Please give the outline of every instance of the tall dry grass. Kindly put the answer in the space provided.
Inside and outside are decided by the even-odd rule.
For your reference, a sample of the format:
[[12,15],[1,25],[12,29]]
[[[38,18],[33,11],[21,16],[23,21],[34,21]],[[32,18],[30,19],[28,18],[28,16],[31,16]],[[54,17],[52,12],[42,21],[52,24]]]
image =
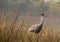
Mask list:
[[[43,30],[38,34],[33,33],[29,32],[28,31],[29,27],[34,23],[31,21],[33,23],[30,23],[28,19],[29,15],[29,11],[27,14],[24,18],[20,17],[22,19],[17,23],[16,24],[16,19],[20,18],[19,17],[18,18],[19,14],[18,12],[14,13],[16,14],[12,16],[13,13],[12,10],[9,11],[5,14],[7,15],[4,15],[4,10],[2,10],[3,12],[0,12],[0,17],[1,15],[0,20],[0,42],[60,42],[60,38],[59,38],[58,34],[55,34],[53,29],[49,29],[47,28],[52,28],[54,27],[46,26],[42,28],[46,28],[45,29],[41,29]],[[11,18],[12,17],[14,18]],[[36,17],[35,16],[35,18],[36,18]]]

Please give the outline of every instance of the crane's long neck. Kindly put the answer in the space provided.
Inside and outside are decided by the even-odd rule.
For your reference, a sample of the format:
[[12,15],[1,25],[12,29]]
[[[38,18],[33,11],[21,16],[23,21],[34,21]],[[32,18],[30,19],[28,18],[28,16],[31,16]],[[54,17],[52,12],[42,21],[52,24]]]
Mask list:
[[43,17],[42,15],[40,23],[41,25],[43,22],[44,15]]

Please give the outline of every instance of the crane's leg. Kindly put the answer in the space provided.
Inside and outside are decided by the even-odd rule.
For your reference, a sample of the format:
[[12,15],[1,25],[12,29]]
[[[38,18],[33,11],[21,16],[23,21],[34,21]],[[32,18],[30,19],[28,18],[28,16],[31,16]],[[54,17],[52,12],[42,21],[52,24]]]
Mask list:
[[38,37],[39,37],[37,33],[36,35],[36,42],[38,42]]

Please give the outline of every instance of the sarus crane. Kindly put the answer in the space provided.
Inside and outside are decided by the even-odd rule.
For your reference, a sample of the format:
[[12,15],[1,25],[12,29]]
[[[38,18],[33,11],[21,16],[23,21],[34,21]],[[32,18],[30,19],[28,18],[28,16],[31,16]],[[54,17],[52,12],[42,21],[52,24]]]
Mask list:
[[44,13],[42,13],[41,16],[41,20],[39,24],[35,24],[31,26],[28,30],[28,32],[31,32],[38,33],[42,30],[43,24]]

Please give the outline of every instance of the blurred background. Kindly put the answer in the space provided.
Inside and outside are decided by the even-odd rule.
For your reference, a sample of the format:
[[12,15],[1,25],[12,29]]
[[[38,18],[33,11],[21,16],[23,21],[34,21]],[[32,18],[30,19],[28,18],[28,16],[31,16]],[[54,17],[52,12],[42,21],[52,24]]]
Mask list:
[[[45,16],[44,16],[44,26],[43,27],[45,31],[44,31],[44,33],[46,32],[46,28],[48,28],[47,32],[52,29],[53,30],[53,33],[51,32],[52,34],[57,32],[60,35],[60,0],[0,0],[0,28],[2,29],[0,30],[1,33],[3,32],[3,34],[0,35],[0,39],[1,37],[4,38],[4,32],[6,33],[9,33],[7,31],[10,31],[8,28],[12,28],[11,30],[11,33],[13,31],[13,33],[17,33],[18,31],[15,32],[15,30],[16,28],[20,28],[20,30],[19,31],[21,31],[22,30],[22,33],[24,36],[26,33],[25,33],[25,30],[27,32],[28,28],[30,28],[31,25],[35,24],[40,22],[40,17],[42,16],[39,14],[44,13]],[[8,40],[8,38],[10,38],[9,35],[13,35],[13,34],[10,34],[8,35],[7,40]],[[1,42],[5,40],[1,39]],[[15,36],[12,36],[11,41],[12,41],[12,38]],[[19,33],[22,34],[19,32]],[[5,35],[6,36],[7,34]],[[55,42],[55,41],[52,41]],[[13,29],[13,28],[15,28]],[[3,31],[1,32],[1,31]],[[2,36],[3,35],[3,37]],[[55,36],[55,37],[57,37]],[[5,31],[4,31],[5,30]],[[24,33],[25,33],[25,34]],[[48,33],[47,33],[48,34]],[[14,34],[15,35],[15,34]],[[45,35],[45,34],[44,34]],[[21,36],[22,37],[22,36]],[[25,37],[24,37],[25,38]],[[28,38],[28,37],[27,37]],[[17,40],[17,39],[16,39]],[[19,39],[20,40],[20,39]],[[23,40],[23,39],[22,39]],[[29,40],[30,40],[30,39]],[[56,39],[57,40],[57,39]],[[14,41],[15,42],[15,41]],[[24,41],[23,41],[24,42]],[[31,42],[31,41],[30,41]]]
[[[60,16],[60,0],[0,0],[0,10],[3,14],[4,11],[4,14],[2,15],[7,15],[7,14],[9,11],[12,12],[10,11],[14,12],[10,14],[15,15],[16,11],[19,15],[21,15],[25,16],[29,11],[30,14],[28,15],[33,16],[37,16],[35,17],[40,16],[41,13],[44,13],[46,18],[51,18],[51,20],[49,19],[51,21],[47,21],[50,23],[49,24],[53,25],[60,26],[60,18],[59,20]],[[0,16],[1,18],[1,14]],[[44,20],[46,21],[48,20]],[[19,17],[19,16],[18,15],[18,17]],[[32,16],[32,18],[33,18],[33,17]]]

